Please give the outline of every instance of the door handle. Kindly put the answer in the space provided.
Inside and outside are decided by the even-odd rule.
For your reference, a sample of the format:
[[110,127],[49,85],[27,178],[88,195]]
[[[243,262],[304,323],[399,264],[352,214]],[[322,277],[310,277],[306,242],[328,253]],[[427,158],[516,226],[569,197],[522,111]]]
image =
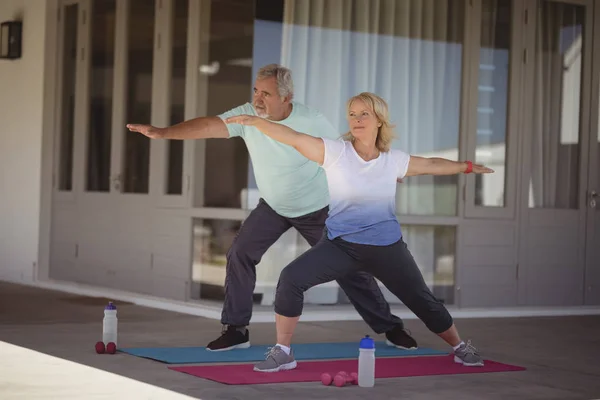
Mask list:
[[597,198],[600,197],[599,193],[594,190],[591,190],[589,193],[589,205],[591,208],[595,208],[597,203]]
[[113,180],[113,186],[115,190],[119,191],[121,187],[121,174],[118,174],[114,176],[112,180]]

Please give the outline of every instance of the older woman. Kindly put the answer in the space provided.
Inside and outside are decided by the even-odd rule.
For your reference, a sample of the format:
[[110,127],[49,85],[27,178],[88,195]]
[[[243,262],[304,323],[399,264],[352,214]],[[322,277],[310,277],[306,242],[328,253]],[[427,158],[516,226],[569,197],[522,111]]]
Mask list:
[[347,114],[350,130],[341,141],[319,138],[295,131],[285,126],[259,117],[246,115],[232,117],[224,121],[229,124],[251,125],[275,140],[291,146],[307,158],[317,163],[325,170],[329,187],[330,208],[326,224],[326,233],[319,243],[303,254],[283,269],[277,287],[275,301],[277,344],[272,347],[265,360],[255,365],[254,371],[271,372],[294,369],[297,365],[290,347],[294,331],[303,309],[304,292],[314,286],[338,279],[351,272],[360,270],[368,272],[377,278],[433,331],[453,348],[455,362],[468,366],[483,366],[483,360],[472,345],[461,340],[450,314],[441,302],[436,299],[426,285],[420,271],[402,238],[400,225],[395,215],[396,180],[417,175],[448,175],[462,173],[491,173],[491,169],[468,162],[457,162],[439,158],[424,158],[410,155],[390,147],[393,136],[392,126],[389,120],[387,103],[377,95],[363,92],[347,101]]

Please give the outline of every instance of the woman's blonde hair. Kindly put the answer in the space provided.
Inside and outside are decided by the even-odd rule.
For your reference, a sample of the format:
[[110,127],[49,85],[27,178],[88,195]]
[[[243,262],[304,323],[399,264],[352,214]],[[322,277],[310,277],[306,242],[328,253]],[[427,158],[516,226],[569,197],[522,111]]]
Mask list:
[[[366,104],[374,113],[381,125],[378,129],[378,132],[375,145],[380,152],[386,152],[390,150],[391,143],[394,138],[394,126],[389,119],[388,105],[384,99],[373,93],[367,92],[363,92],[350,98],[347,103],[347,113],[355,100],[360,100]],[[354,138],[350,131],[343,135],[343,139],[352,141]]]

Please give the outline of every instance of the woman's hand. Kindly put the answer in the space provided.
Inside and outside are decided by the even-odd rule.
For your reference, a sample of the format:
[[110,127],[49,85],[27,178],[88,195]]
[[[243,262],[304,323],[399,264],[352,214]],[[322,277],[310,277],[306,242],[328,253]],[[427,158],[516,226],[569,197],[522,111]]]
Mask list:
[[251,126],[255,126],[262,121],[265,119],[257,116],[247,115],[240,115],[238,116],[233,116],[225,119],[224,122],[227,124],[238,124]]
[[238,124],[257,127],[257,129],[278,142],[291,146],[308,159],[322,165],[324,158],[324,144],[322,139],[298,132],[285,125],[271,121],[261,117],[249,115],[234,116],[224,119],[225,124]]
[[491,173],[495,172],[494,170],[489,168],[482,165],[477,164],[473,163],[472,166],[472,173],[478,174]]

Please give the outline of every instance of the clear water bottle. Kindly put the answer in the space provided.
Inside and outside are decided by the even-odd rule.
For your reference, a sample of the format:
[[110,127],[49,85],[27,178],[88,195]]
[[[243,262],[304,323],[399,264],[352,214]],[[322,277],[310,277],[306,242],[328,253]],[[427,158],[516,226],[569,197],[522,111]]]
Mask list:
[[373,387],[375,378],[375,341],[367,335],[360,341],[359,351],[358,368],[358,385],[361,387]]
[[106,347],[111,341],[117,346],[117,332],[118,324],[117,313],[117,309],[115,305],[110,301],[109,304],[105,307],[104,311],[103,328],[103,341]]

